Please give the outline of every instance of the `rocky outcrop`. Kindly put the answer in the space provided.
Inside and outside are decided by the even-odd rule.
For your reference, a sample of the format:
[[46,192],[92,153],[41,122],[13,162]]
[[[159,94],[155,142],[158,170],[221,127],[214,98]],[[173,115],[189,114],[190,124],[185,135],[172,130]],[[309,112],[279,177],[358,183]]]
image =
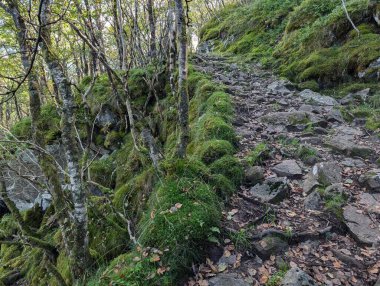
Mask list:
[[316,92],[311,91],[313,90],[306,89],[299,93],[300,97],[304,99],[306,101],[311,104],[326,106],[333,106],[338,105],[338,102],[333,98],[328,96],[324,96]]

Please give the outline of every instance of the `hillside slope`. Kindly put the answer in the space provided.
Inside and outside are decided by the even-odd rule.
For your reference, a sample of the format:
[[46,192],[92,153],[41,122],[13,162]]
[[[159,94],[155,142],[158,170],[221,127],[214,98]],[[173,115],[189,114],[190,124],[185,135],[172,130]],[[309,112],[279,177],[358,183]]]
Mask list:
[[[316,90],[320,88],[331,88],[341,84],[370,82],[376,83],[378,79],[380,48],[379,22],[377,16],[379,12],[379,4],[366,0],[347,0],[347,11],[360,32],[359,34],[355,31],[346,16],[340,1],[328,0],[287,0],[283,1],[255,0],[243,5],[234,5],[227,8],[205,26],[201,32],[203,47],[208,47],[217,52],[236,55],[245,60],[256,60],[268,67],[275,68],[279,73],[304,87],[308,87]],[[352,89],[358,88],[352,85]]]

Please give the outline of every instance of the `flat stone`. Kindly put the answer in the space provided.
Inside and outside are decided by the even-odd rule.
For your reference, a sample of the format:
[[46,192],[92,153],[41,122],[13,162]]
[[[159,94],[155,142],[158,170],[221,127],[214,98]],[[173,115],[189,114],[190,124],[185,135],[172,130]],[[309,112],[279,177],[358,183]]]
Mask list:
[[335,194],[344,194],[346,191],[342,183],[336,183],[329,186],[325,189],[326,195]]
[[372,193],[374,194],[366,193],[361,193],[359,196],[359,202],[360,206],[364,208],[367,212],[380,215],[380,193]]
[[372,157],[375,153],[375,151],[369,147],[361,145],[358,145],[353,142],[342,136],[335,136],[335,137],[325,140],[325,145],[333,150],[334,152],[343,154],[349,156],[357,156],[366,159]]
[[380,192],[380,169],[369,170],[365,175],[360,176],[359,181],[361,184],[361,185],[366,187],[371,191],[376,192]]
[[373,221],[366,215],[364,215],[360,209],[350,205],[345,207],[343,213],[344,221],[350,232],[353,236],[355,240],[359,243],[367,245],[372,245],[380,241],[380,232],[379,225],[373,225]]
[[305,272],[298,268],[299,267],[295,267],[291,269],[285,274],[285,275],[280,285],[281,286],[317,286],[317,284],[315,280]]
[[313,90],[306,89],[299,93],[300,97],[307,101],[309,103],[317,105],[334,106],[340,104],[333,98],[328,96],[324,96],[316,92],[311,91]]
[[250,193],[253,197],[258,199],[263,202],[273,203],[277,203],[281,201],[288,196],[290,188],[289,187],[287,178],[271,178],[266,180],[265,180],[263,184],[258,184],[251,188]]
[[315,117],[315,115],[309,112],[299,111],[290,111],[286,112],[275,112],[262,116],[261,119],[263,122],[275,124],[280,125],[284,125],[295,124],[304,123],[310,121],[311,119]]
[[242,279],[235,273],[222,273],[224,274],[219,274],[208,281],[209,285],[210,286],[249,286],[250,284]]
[[299,166],[295,160],[286,160],[277,165],[272,168],[272,171],[276,173],[278,176],[292,178],[298,178],[302,177],[302,170]]
[[304,201],[304,205],[305,209],[314,210],[318,210],[320,207],[322,203],[322,199],[320,195],[317,191],[314,191],[308,195],[305,199]]
[[271,255],[273,255],[285,252],[287,250],[288,246],[287,242],[286,242],[280,238],[275,236],[267,236],[260,240],[253,243],[254,252],[262,259],[264,260],[268,259]]
[[310,194],[319,184],[317,180],[313,175],[309,174],[308,174],[302,185],[303,190],[306,194]]

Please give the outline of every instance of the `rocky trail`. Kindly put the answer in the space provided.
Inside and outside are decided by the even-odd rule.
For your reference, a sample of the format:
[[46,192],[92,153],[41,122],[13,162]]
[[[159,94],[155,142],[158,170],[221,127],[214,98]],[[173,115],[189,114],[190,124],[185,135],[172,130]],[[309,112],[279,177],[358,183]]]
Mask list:
[[239,151],[237,155],[245,166],[245,181],[240,190],[229,201],[225,209],[222,230],[226,235],[219,247],[210,250],[209,259],[195,270],[196,276],[187,284],[220,286],[227,285],[369,285],[379,285],[380,261],[380,172],[379,168],[380,138],[363,129],[363,119],[357,117],[352,124],[345,121],[339,108],[359,96],[365,100],[370,94],[370,90],[364,90],[354,95],[349,95],[341,101],[307,90],[299,91],[290,83],[277,77],[256,65],[239,66],[228,59],[206,54],[198,54],[194,60],[196,69],[210,75],[216,83],[224,85],[233,98],[236,112],[235,126],[239,139]]

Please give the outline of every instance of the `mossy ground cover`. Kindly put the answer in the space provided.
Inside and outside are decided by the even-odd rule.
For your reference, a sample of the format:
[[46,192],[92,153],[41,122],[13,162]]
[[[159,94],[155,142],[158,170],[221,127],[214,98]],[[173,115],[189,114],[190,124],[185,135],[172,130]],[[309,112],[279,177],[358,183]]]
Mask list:
[[347,0],[347,10],[360,31],[359,36],[349,22],[339,1],[327,0],[309,0],[285,1],[257,0],[259,1],[249,1],[245,4],[229,6],[223,10],[220,14],[203,27],[201,34],[202,41],[210,41],[213,45],[216,52],[229,53],[246,60],[259,60],[266,66],[277,69],[280,74],[300,84],[313,89],[337,87],[335,86],[349,82],[371,81],[371,76],[359,79],[358,74],[366,70],[369,64],[380,57],[380,29],[376,24],[372,17],[374,7],[369,0]]

